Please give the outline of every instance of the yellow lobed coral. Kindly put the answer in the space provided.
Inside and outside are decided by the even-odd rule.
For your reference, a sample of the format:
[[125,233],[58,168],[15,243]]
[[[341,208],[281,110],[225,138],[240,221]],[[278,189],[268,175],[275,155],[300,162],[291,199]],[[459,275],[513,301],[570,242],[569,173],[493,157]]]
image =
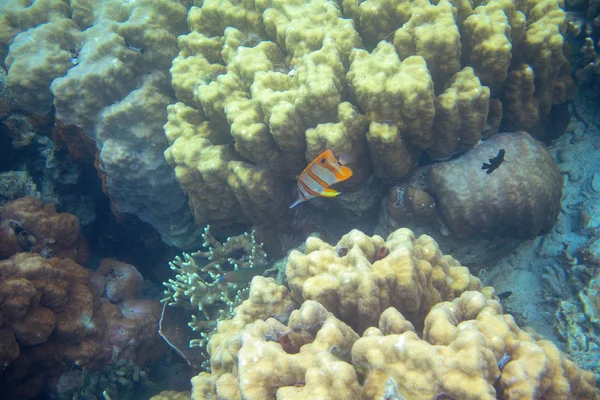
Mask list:
[[[436,243],[426,235],[417,239],[408,229],[399,229],[386,240],[378,236],[370,237],[353,230],[335,246],[310,238],[306,244],[306,254],[296,253],[290,255],[287,271],[291,292],[270,278],[257,277],[252,281],[250,298],[237,307],[231,320],[221,322],[208,344],[212,370],[193,378],[192,398],[249,399],[304,399],[308,398],[355,399],[381,399],[385,398],[426,399],[442,396],[458,399],[526,399],[530,398],[599,399],[594,375],[579,368],[551,343],[520,329],[510,315],[505,315],[491,288],[485,288],[451,257],[442,255]],[[382,298],[391,299],[392,287],[403,283],[403,290],[394,292],[394,299],[383,304]],[[376,273],[380,262],[386,265],[387,273]],[[370,262],[378,254],[383,255],[381,260]],[[385,244],[390,252],[378,252]],[[381,294],[368,289],[379,286]],[[293,273],[303,275],[306,279],[295,277]],[[291,312],[300,303],[300,308]]]
[[472,67],[466,67],[451,78],[445,91],[436,98],[436,112],[433,129],[436,140],[434,145],[427,149],[427,153],[436,159],[442,159],[450,157],[459,150],[465,150],[477,144],[481,137],[481,133],[486,126],[486,118],[488,114],[490,103],[490,91],[488,87],[482,86]]
[[[483,129],[498,131],[500,108],[506,111],[505,128],[530,130],[532,134],[542,135],[551,105],[567,100],[570,92],[562,49],[565,15],[557,0],[532,0],[528,1],[492,0],[476,6],[467,1],[389,0],[345,1],[301,0],[236,2],[229,0],[210,0],[190,9],[187,22],[192,32],[179,38],[180,52],[171,69],[173,86],[179,101],[195,108],[214,129],[210,143],[233,148],[231,162],[251,163],[245,168],[266,170],[253,176],[268,176],[276,194],[289,189],[294,179],[311,159],[328,146],[358,156],[352,168],[359,171],[343,189],[362,190],[365,174],[372,170],[379,179],[390,181],[404,178],[424,150],[433,158],[442,160],[469,148],[479,141]],[[234,202],[239,201],[245,217],[260,225],[277,227],[276,219],[263,214],[250,218],[252,210],[271,209],[279,216],[285,215],[285,201],[278,199],[267,207],[270,200],[258,191],[258,182],[247,183],[246,200],[239,200],[229,183],[238,181],[233,177],[213,177],[208,186],[221,188],[213,193],[216,199],[225,199],[223,213],[186,177],[205,164],[185,165],[180,157],[170,159],[171,167],[188,170],[186,176],[178,176],[198,223],[210,222],[213,214],[224,223],[236,223],[239,214],[230,212]],[[352,140],[341,146],[339,130],[330,127],[340,122],[339,107],[346,103],[355,108],[363,124],[357,124]],[[215,152],[195,153],[210,164]],[[325,139],[327,132],[336,133],[337,138]],[[351,210],[350,202],[338,202]],[[366,158],[365,137],[370,156]],[[180,117],[171,114],[170,122]]]
[[369,326],[375,326],[380,313],[391,305],[410,317],[413,322],[420,324],[434,304],[451,299],[465,290],[482,290],[482,285],[479,279],[469,274],[468,270],[450,256],[443,256],[432,237],[424,235],[417,239],[409,229],[400,229],[391,234],[385,242],[380,236],[368,237],[356,229],[344,236],[336,246],[332,246],[316,238],[308,238],[306,245],[306,255],[294,250],[289,257],[286,273],[293,298],[298,302],[316,300],[361,332]]
[[180,392],[169,390],[165,390],[167,391],[163,391],[158,394],[151,397],[150,400],[189,400],[190,398],[190,393],[188,392]]
[[409,143],[421,149],[425,149],[433,144],[433,137],[430,129],[435,115],[433,83],[424,58],[417,56],[408,57],[402,63],[392,44],[382,41],[370,55],[366,50],[357,49],[352,53],[350,69],[348,73],[348,79],[354,90],[357,102],[369,120],[381,122],[388,121],[397,125],[406,136]]

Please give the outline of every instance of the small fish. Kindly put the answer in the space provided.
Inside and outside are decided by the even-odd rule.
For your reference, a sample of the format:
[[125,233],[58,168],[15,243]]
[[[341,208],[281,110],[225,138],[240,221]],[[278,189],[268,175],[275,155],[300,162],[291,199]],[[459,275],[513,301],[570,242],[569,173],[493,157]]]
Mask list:
[[33,235],[23,228],[19,222],[14,220],[9,220],[8,222],[9,226],[12,230],[17,241],[22,250],[23,251],[28,252],[32,250],[37,243],[37,239]]
[[273,268],[272,263],[266,263],[261,266],[256,266],[252,268],[243,268],[232,271],[227,272],[223,275],[219,277],[219,281],[225,281],[229,283],[247,283],[251,281],[253,277],[259,275],[263,275],[266,270]]
[[350,158],[342,155],[338,160],[330,149],[327,149],[311,162],[304,170],[298,178],[297,184],[298,198],[290,207],[291,209],[300,203],[318,196],[327,197],[335,197],[341,193],[328,187],[334,184],[346,180],[352,176],[352,170],[344,165],[351,162]]
[[71,48],[69,51],[71,57],[71,61],[73,65],[78,65],[79,61],[78,59],[79,55],[80,49],[76,48]]
[[513,292],[511,291],[506,291],[504,292],[500,293],[496,296],[501,300],[503,300],[511,296]]
[[498,367],[500,371],[502,371],[506,364],[511,361],[511,357],[509,353],[505,353],[499,361],[498,363]]
[[126,48],[129,50],[133,51],[137,53],[142,54],[144,53],[144,49],[139,47],[137,47],[131,44],[126,42]]
[[486,174],[491,174],[493,171],[497,169],[504,160],[505,151],[504,149],[500,149],[496,157],[492,158],[489,159],[489,163],[483,163],[482,167],[480,168],[483,170],[487,170]]

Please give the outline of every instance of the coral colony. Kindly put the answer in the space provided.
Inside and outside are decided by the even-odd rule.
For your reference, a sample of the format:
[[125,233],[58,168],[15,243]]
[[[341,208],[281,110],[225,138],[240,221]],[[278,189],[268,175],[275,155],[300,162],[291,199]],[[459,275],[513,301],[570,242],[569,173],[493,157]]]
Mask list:
[[291,400],[295,399],[516,400],[529,399],[600,400],[600,131],[599,7],[594,0],[463,1],[453,0],[135,0],[0,0],[0,321],[0,399]]

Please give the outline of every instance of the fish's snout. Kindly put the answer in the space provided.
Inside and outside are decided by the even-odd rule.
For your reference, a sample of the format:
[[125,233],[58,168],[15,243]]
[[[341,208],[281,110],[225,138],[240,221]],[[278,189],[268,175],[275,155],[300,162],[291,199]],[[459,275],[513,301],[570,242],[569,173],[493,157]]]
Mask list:
[[355,157],[350,153],[346,152],[342,153],[341,153],[338,158],[338,161],[340,165],[347,165],[352,163],[355,161]]

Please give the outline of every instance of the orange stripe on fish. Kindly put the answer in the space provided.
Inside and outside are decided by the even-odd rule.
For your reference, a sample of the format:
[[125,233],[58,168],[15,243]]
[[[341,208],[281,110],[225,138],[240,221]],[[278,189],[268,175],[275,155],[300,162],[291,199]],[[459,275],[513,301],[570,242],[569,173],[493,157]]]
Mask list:
[[330,149],[327,149],[312,161],[304,170],[298,178],[297,185],[298,199],[289,207],[291,208],[302,202],[318,196],[327,197],[334,197],[340,194],[340,193],[328,187],[334,184],[345,180],[352,176],[352,170],[344,165],[338,160]]

